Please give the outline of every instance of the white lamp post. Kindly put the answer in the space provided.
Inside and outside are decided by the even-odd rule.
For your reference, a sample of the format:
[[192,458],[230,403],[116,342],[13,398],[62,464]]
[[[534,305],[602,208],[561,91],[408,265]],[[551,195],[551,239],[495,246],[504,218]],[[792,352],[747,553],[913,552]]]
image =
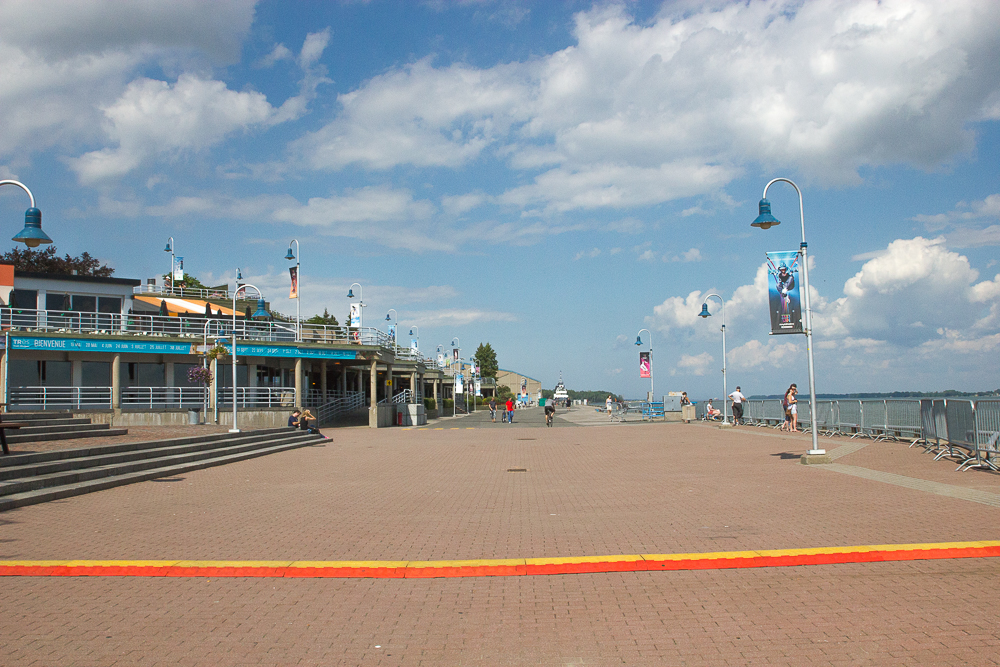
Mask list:
[[[349,288],[347,298],[352,299],[354,298],[353,291],[353,286],[357,285],[359,288],[359,326],[358,339],[359,343],[362,342],[362,338],[361,334],[363,329],[363,309],[365,305],[363,301],[363,289],[360,283],[354,282]],[[351,326],[349,322],[347,326]]]
[[174,239],[171,235],[169,238],[164,251],[170,253],[171,259],[170,269],[168,275],[170,281],[169,292],[167,293],[172,293],[174,284],[174,270],[175,262]]
[[[262,296],[262,292],[255,286],[248,284],[244,284],[237,287],[233,294],[233,307],[232,358],[233,370],[232,374],[233,386],[233,425],[229,432],[234,433],[240,432],[237,420],[237,336],[236,325],[237,299],[239,292],[244,291],[250,288],[254,289],[259,295],[257,311],[253,313],[252,318],[257,319],[265,319],[270,316],[264,308],[264,300]],[[296,397],[298,401],[303,397]]]
[[636,343],[637,347],[642,345],[641,338],[641,332],[646,331],[649,336],[649,352],[650,374],[650,391],[651,401],[655,400],[652,365],[652,349],[651,332],[647,329],[643,328],[638,331]]
[[728,396],[727,386],[726,355],[726,342],[725,301],[720,295],[714,293],[707,295],[703,303],[702,310],[699,314],[703,319],[711,316],[707,304],[708,300],[714,297],[718,299],[722,306],[722,316],[723,320],[721,329],[722,333],[723,359],[723,370],[722,368],[724,390],[723,395],[723,425],[728,425],[728,408],[727,404]]
[[811,414],[812,449],[806,453],[810,455],[824,455],[826,451],[818,447],[818,434],[816,414],[816,401],[810,301],[807,252],[807,244],[805,234],[803,197],[800,189],[794,182],[786,178],[775,178],[768,182],[763,191],[762,199],[759,203],[759,215],[750,226],[766,229],[781,223],[771,214],[770,203],[767,199],[767,192],[770,186],[779,181],[788,183],[796,190],[799,200],[801,232],[800,250],[802,258],[803,295],[805,318],[804,322],[807,350]]

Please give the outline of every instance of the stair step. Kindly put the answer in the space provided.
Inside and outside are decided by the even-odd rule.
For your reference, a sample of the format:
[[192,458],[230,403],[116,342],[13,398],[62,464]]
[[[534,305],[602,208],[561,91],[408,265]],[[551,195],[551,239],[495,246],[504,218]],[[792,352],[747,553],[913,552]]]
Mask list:
[[76,431],[62,431],[34,435],[30,433],[24,434],[19,434],[14,431],[10,431],[6,437],[9,444],[29,443],[81,438],[96,437],[108,437],[128,434],[128,430],[124,428],[119,429],[106,428],[99,429]]
[[[37,455],[17,455],[18,459],[0,467],[0,482],[63,472],[73,470],[79,471],[94,467],[100,467],[166,456],[280,439],[280,434],[249,432],[244,434],[215,434],[221,437],[191,437],[155,442],[128,443],[133,446],[110,446],[75,451],[94,452],[90,455],[58,458]],[[294,435],[295,431],[288,431],[287,435]]]
[[[221,433],[211,433],[186,436],[161,440],[86,446],[76,448],[0,456],[0,470],[8,466],[15,466],[59,460],[83,458],[107,454],[198,442],[206,442],[230,438],[239,434]],[[287,433],[291,430],[285,427],[245,431],[242,435],[258,435],[274,433]]]
[[75,484],[116,475],[125,474],[218,457],[227,453],[237,454],[270,446],[276,446],[311,438],[304,438],[300,434],[285,438],[251,439],[218,447],[209,446],[193,449],[196,445],[187,446],[188,451],[152,451],[153,455],[126,461],[114,461],[82,468],[72,468],[51,472],[15,478],[0,482],[0,497],[48,488]]
[[111,424],[93,424],[88,421],[82,423],[70,424],[44,425],[31,425],[19,428],[17,434],[20,435],[30,434],[33,435],[42,435],[52,433],[97,430],[107,430],[111,428]]
[[308,446],[324,440],[320,435],[303,434],[289,439],[282,444],[264,447],[242,452],[226,454],[212,458],[174,464],[158,468],[120,474],[93,480],[36,490],[0,497],[0,511],[74,496],[142,481],[181,474],[192,471]]
[[37,419],[29,417],[19,417],[13,416],[8,413],[3,415],[6,422],[16,422],[25,423],[32,427],[46,427],[62,425],[68,425],[91,424],[91,420],[87,418],[71,418],[71,417],[55,419]]

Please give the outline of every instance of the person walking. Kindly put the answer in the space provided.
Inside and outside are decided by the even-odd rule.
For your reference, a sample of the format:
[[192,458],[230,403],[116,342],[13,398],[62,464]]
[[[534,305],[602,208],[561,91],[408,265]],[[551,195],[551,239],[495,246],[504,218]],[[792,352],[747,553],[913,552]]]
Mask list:
[[606,400],[606,409],[609,416],[610,417],[612,413],[613,400],[611,395],[609,395]]
[[780,430],[791,432],[797,431],[797,411],[796,402],[797,386],[793,383],[786,391],[782,400],[782,406],[784,410],[784,420]]
[[489,405],[488,403],[492,422],[495,423],[495,419],[497,407],[497,402],[495,396],[490,398]]
[[743,402],[747,399],[741,392],[740,386],[737,386],[735,391],[730,394],[729,398],[732,402],[733,420],[733,424],[737,425],[741,424],[743,416]]
[[506,402],[505,409],[506,407],[505,415],[508,423],[513,423],[513,417],[515,408],[513,398],[509,397]]

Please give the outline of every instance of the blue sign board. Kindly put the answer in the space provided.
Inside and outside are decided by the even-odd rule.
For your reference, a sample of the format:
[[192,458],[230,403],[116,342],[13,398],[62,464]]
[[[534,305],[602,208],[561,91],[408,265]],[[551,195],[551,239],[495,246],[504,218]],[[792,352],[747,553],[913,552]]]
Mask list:
[[[352,350],[337,350],[313,348],[298,348],[290,346],[274,346],[237,344],[237,355],[244,356],[279,357],[294,358],[355,360],[358,354]],[[225,347],[231,350],[231,343]]]
[[11,336],[11,348],[17,350],[119,353],[174,354],[181,354],[186,355],[195,353],[191,343],[164,342],[150,341],[125,341],[119,340],[42,338]]

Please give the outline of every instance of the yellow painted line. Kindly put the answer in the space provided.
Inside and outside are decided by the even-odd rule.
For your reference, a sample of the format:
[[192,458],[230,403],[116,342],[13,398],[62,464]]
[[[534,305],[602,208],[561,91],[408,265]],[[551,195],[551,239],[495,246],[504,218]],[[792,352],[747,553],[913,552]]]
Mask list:
[[400,568],[407,567],[411,561],[294,561],[288,566],[291,568]]

